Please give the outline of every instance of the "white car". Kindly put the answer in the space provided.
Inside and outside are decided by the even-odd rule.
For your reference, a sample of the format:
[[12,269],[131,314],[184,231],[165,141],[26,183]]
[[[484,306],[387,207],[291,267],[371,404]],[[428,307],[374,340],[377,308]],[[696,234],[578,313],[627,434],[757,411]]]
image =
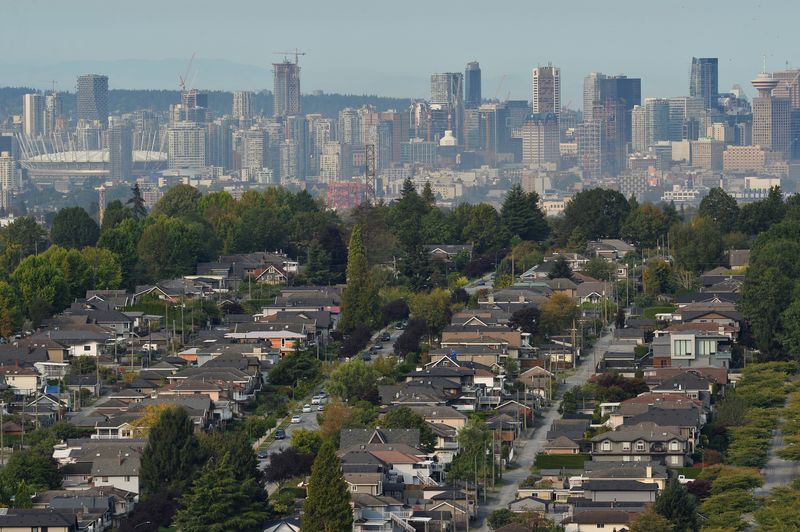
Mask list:
[[311,402],[312,405],[316,405],[320,404],[321,396],[317,395],[314,395]]
[[310,405],[309,404],[305,404],[302,408],[302,412],[304,413],[308,413],[312,412],[312,409]]
[[317,406],[317,411],[324,411],[325,407],[323,404],[321,404]]
[[294,424],[301,423],[301,416],[299,415],[293,415],[290,422]]

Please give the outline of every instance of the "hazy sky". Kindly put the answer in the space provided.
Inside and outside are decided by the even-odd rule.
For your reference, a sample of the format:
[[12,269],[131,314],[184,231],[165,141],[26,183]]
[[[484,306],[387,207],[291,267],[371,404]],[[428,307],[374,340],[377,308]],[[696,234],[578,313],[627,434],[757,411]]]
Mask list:
[[[738,82],[752,95],[749,82],[760,69],[764,53],[771,71],[797,64],[799,4],[787,0],[762,2],[690,0],[574,0],[463,1],[259,0],[2,0],[0,43],[3,54],[0,85],[21,84],[23,76],[29,85],[44,88],[44,80],[63,75],[65,63],[76,69],[97,64],[107,68],[111,87],[121,88],[113,73],[126,68],[126,83],[139,76],[151,88],[177,88],[177,64],[185,64],[194,51],[199,59],[193,83],[199,88],[271,88],[270,64],[277,58],[272,51],[300,48],[308,54],[301,58],[303,91],[374,93],[396,96],[428,97],[430,72],[462,70],[467,61],[479,60],[484,75],[483,95],[530,99],[530,68],[550,62],[562,68],[562,102],[580,106],[582,78],[591,71],[642,77],[642,96],[686,95],[691,56],[720,58],[720,91]],[[244,76],[232,72],[227,80],[203,60],[217,59],[262,68]],[[143,61],[114,66],[108,61],[176,59],[169,72],[147,75]]]

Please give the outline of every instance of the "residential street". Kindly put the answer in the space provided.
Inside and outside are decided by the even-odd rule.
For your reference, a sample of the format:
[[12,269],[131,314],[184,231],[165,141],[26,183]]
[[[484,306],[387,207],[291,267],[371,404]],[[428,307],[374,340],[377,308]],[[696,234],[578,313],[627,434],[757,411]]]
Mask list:
[[564,391],[574,386],[584,384],[593,373],[594,355],[599,356],[609,345],[613,337],[613,332],[608,332],[602,336],[593,349],[594,353],[588,352],[574,374],[567,378],[564,385],[560,387],[556,398],[548,409],[544,411],[543,417],[539,418],[535,429],[529,429],[529,433],[533,432],[532,438],[518,440],[521,445],[516,448],[517,453],[514,461],[519,467],[504,472],[502,484],[497,492],[490,494],[486,505],[479,506],[478,515],[479,519],[474,530],[490,530],[485,522],[485,517],[494,510],[502,508],[514,500],[518,486],[523,481],[530,475],[530,468],[534,461],[536,456],[546,442],[546,436],[554,420],[559,419],[558,406],[560,398]]

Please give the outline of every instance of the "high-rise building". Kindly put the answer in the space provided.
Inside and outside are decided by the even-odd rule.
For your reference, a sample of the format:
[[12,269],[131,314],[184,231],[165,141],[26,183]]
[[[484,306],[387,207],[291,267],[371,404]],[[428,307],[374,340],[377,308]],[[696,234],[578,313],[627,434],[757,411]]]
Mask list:
[[636,153],[645,153],[649,146],[648,137],[647,110],[643,107],[638,105],[633,108],[631,115],[632,119],[632,151]]
[[266,166],[266,160],[269,142],[266,130],[256,128],[252,128],[242,133],[241,157],[241,167],[248,170],[252,175]]
[[361,118],[358,110],[351,108],[345,108],[340,111],[338,117],[337,139],[343,144],[358,145],[362,143],[361,134]]
[[110,172],[109,176],[111,180],[120,181],[129,181],[132,176],[132,154],[133,150],[132,133],[130,125],[126,122],[121,120],[113,120],[108,131],[108,139]]
[[786,98],[790,100],[793,109],[800,109],[800,69],[789,69],[791,70],[778,71],[774,72],[773,77],[778,80],[778,84],[772,92],[773,96],[781,98]]
[[168,164],[169,168],[200,168],[207,166],[206,139],[206,129],[193,122],[176,122],[167,129],[167,142]]
[[626,165],[626,147],[632,141],[631,114],[634,106],[641,104],[641,79],[624,76],[607,76],[597,73],[592,73],[584,79],[584,122],[600,122],[602,131],[602,174],[617,175]]
[[247,91],[236,91],[233,93],[232,116],[235,118],[247,120],[252,118],[253,114],[253,106],[254,96],[253,92]]
[[532,101],[533,113],[554,113],[557,117],[560,115],[561,103],[561,92],[560,69],[549,64],[548,66],[535,68],[532,73]]
[[274,83],[273,96],[273,116],[278,117],[283,117],[300,114],[300,68],[298,63],[286,60],[282,62],[273,64]]
[[706,109],[716,108],[718,104],[718,58],[696,58],[692,57],[689,90],[689,96],[702,98]]
[[694,123],[695,132],[699,127],[699,123],[704,113],[704,102],[702,98],[681,96],[668,98],[670,121],[670,125],[669,140],[676,141],[685,139],[692,140],[696,140],[698,135],[686,135],[692,132],[687,129],[687,124]]
[[647,143],[648,147],[661,141],[665,141],[670,140],[670,113],[669,100],[661,98],[647,98],[645,101],[645,107],[647,114]]
[[779,83],[770,73],[762,72],[751,82],[760,94],[752,100],[753,117],[752,126],[752,143],[766,149],[777,152],[788,158],[791,154],[791,101],[787,98],[779,98],[772,95],[772,91]]
[[46,95],[45,100],[43,124],[43,131],[46,136],[50,135],[54,132],[64,129],[65,125],[65,119],[63,109],[63,100],[60,94],[56,92],[52,92]]
[[0,208],[7,210],[10,206],[10,199],[12,192],[17,188],[16,179],[16,172],[14,159],[9,151],[2,151],[0,154]]
[[436,73],[431,75],[431,98],[430,100],[432,104],[440,104],[452,106],[459,102],[463,102],[463,75],[460,73],[447,72],[445,73]]
[[539,166],[546,164],[558,164],[560,159],[560,132],[557,115],[553,113],[532,113],[520,129],[522,140],[522,162],[527,165]]
[[581,169],[583,179],[596,179],[601,176],[603,168],[603,159],[604,155],[602,148],[604,130],[600,121],[588,121],[579,125],[576,131],[576,135],[578,154],[578,164]]
[[29,137],[37,137],[43,133],[43,122],[44,112],[42,95],[38,93],[30,93],[23,96],[23,132]]
[[207,124],[207,159],[210,166],[222,167],[226,171],[233,168],[233,154],[232,139],[233,141],[231,120],[222,118]]
[[77,118],[80,120],[95,121],[99,121],[103,128],[107,127],[108,115],[108,77],[103,75],[89,74],[78,76],[77,103]]
[[599,80],[607,78],[604,74],[595,72],[589,74],[584,78],[583,91],[583,117],[586,122],[593,118],[593,110],[595,101],[599,100]]
[[478,62],[469,62],[466,66],[464,77],[465,83],[465,90],[464,103],[465,107],[470,109],[479,107],[482,99],[481,86],[481,70]]

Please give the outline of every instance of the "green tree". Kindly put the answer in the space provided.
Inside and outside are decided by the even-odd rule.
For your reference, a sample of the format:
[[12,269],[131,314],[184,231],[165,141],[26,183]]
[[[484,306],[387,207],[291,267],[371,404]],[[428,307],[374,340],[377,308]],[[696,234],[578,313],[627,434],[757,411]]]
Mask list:
[[443,329],[449,323],[450,317],[449,312],[450,294],[446,289],[436,288],[428,292],[424,292],[413,294],[409,303],[410,312],[413,317],[419,319],[424,320],[428,327],[428,331],[432,333],[437,333]]
[[294,386],[300,381],[307,382],[314,382],[320,376],[321,363],[314,355],[308,352],[302,352],[298,353],[290,353],[280,360],[271,370],[268,377],[271,384]]
[[697,272],[709,270],[725,262],[725,250],[723,246],[722,234],[716,223],[709,219],[697,216],[691,223],[674,225],[670,231],[670,245],[674,252],[677,264],[690,271]]
[[86,290],[92,288],[91,279],[91,273],[83,254],[78,249],[67,249],[63,248],[58,245],[53,245],[44,252],[40,257],[44,258],[50,262],[54,268],[61,272],[67,287],[68,295],[68,303],[75,299],[84,297]]
[[774,225],[782,221],[786,213],[786,208],[780,188],[776,186],[771,188],[767,198],[751,203],[745,205],[740,209],[738,225],[740,230],[745,233],[751,235],[757,235],[765,231]]
[[225,532],[233,530],[246,532],[263,530],[263,524],[269,515],[264,490],[255,479],[249,478],[242,481],[237,477],[233,466],[229,462],[231,456],[226,454],[221,461],[210,460],[201,470],[191,488],[181,499],[181,507],[176,514],[175,525],[179,530],[187,532]]
[[6,281],[0,280],[0,308],[2,311],[0,314],[0,337],[8,337],[21,327],[23,318],[23,312],[20,303],[21,303],[19,294],[14,286]]
[[378,373],[371,365],[366,363],[359,358],[354,358],[338,366],[331,374],[326,389],[334,396],[346,402],[361,400],[367,400],[376,396]]
[[343,474],[340,462],[336,454],[334,445],[332,441],[326,441],[314,461],[303,508],[303,528],[323,532],[346,532],[352,529],[353,516],[350,504],[350,496]]
[[330,281],[331,276],[330,269],[330,256],[320,244],[317,240],[313,240],[308,244],[307,251],[307,263],[304,271],[304,275],[308,283],[314,285],[327,285]]
[[98,242],[98,247],[109,250],[117,256],[120,262],[123,284],[127,287],[132,288],[138,283],[138,244],[142,234],[142,224],[135,219],[129,218],[110,228],[103,231]]
[[198,222],[188,221],[181,218],[158,216],[144,230],[137,246],[138,255],[144,269],[153,280],[168,279],[188,274],[193,273],[197,263],[207,260],[213,256],[213,239],[205,226]]
[[130,206],[130,208],[134,218],[140,220],[147,216],[147,212],[141,190],[137,182],[131,189],[132,195],[130,199],[125,203]]
[[51,239],[53,243],[66,248],[79,248],[95,245],[99,237],[99,226],[89,215],[83,208],[79,207],[63,208],[57,213],[53,221],[51,232]]
[[466,241],[474,245],[476,253],[482,253],[486,251],[504,246],[508,241],[509,235],[501,223],[499,214],[491,204],[481,203],[473,206],[467,223],[463,230],[463,235]]
[[735,198],[726,193],[722,188],[716,187],[710,190],[700,203],[698,213],[701,216],[711,220],[724,232],[730,231],[736,226],[739,216],[739,208]]
[[88,269],[89,279],[89,285],[95,289],[118,289],[122,282],[122,268],[118,256],[108,249],[97,247],[87,247],[80,250]]
[[594,188],[577,193],[566,205],[561,228],[561,239],[566,242],[577,228],[585,239],[593,240],[601,238],[619,238],[620,230],[627,217],[630,210],[629,204],[623,195],[616,191],[598,188]]
[[653,506],[649,505],[645,510],[637,515],[630,523],[630,532],[672,532],[674,528],[673,524],[666,518],[657,512]]
[[539,308],[532,305],[531,306],[527,306],[514,312],[509,319],[509,325],[518,329],[523,332],[527,333],[534,337],[539,335],[540,329],[541,314]]
[[563,257],[559,257],[555,262],[552,270],[548,274],[548,278],[551,279],[562,278],[571,279],[572,275],[572,271],[567,260]]
[[323,442],[323,438],[319,431],[315,431],[306,429],[294,429],[291,434],[291,439],[292,445],[298,453],[310,455],[316,455],[321,447]]
[[146,494],[152,494],[162,490],[169,490],[180,493],[188,487],[204,457],[194,430],[194,423],[183,408],[173,407],[164,410],[149,431],[147,444],[141,458],[140,479],[142,491]]
[[611,262],[599,257],[594,257],[588,261],[581,272],[595,279],[602,281],[613,281],[616,273],[616,266]]
[[[205,455],[209,456],[211,460],[221,461],[227,456],[228,463],[233,469],[237,480],[244,481],[248,479],[259,480],[258,460],[251,444],[245,431],[236,431],[205,433],[200,435],[199,442]],[[251,416],[245,419],[251,419],[256,416]]]
[[31,489],[40,490],[57,489],[61,487],[62,475],[56,463],[48,453],[52,453],[52,447],[41,445],[13,452],[2,472],[3,481],[8,485],[13,486],[15,490],[23,480]]
[[538,205],[539,197],[536,192],[525,193],[520,184],[515,184],[506,194],[500,213],[501,221],[508,234],[519,237],[524,240],[540,241],[546,239],[549,233],[549,229],[544,214]]
[[458,432],[459,451],[451,463],[449,474],[450,478],[462,480],[474,480],[477,471],[478,478],[489,477],[493,474],[492,463],[492,457],[496,460],[498,456],[486,455],[486,449],[492,450],[492,435],[483,422],[478,420],[470,420]]
[[1,231],[4,247],[8,250],[10,247],[13,251],[13,261],[8,266],[13,267],[26,257],[40,251],[44,251],[48,245],[47,234],[45,230],[31,217],[19,217]]
[[487,518],[487,524],[492,530],[496,530],[512,523],[516,522],[516,513],[506,508],[501,508],[491,512]]
[[151,213],[152,218],[162,215],[169,217],[187,217],[191,218],[198,215],[200,202],[202,195],[197,189],[189,185],[183,184],[178,184],[168,190],[156,204]]
[[130,208],[126,207],[120,200],[114,200],[107,204],[103,215],[101,232],[114,227],[124,220],[133,217],[133,214]]
[[643,274],[643,288],[646,294],[653,296],[672,293],[676,284],[674,272],[670,265],[665,260],[657,259],[649,262]]
[[426,181],[421,194],[421,199],[424,204],[430,209],[434,208],[436,203],[436,199],[431,186],[430,181]]
[[420,441],[421,449],[427,452],[433,452],[436,444],[436,438],[429,424],[418,414],[406,407],[401,407],[390,410],[379,422],[381,427],[389,429],[418,429],[420,432]]
[[620,230],[620,237],[625,240],[632,243],[638,248],[656,248],[660,240],[664,241],[669,230],[670,220],[661,209],[651,203],[645,203],[630,211],[623,225]]
[[657,498],[654,507],[656,512],[670,521],[674,528],[675,532],[696,532],[699,528],[696,504],[695,498],[685,490],[675,478],[672,478],[665,488]]
[[787,221],[773,226],[758,237],[753,244],[750,262],[742,289],[742,298],[739,307],[750,327],[750,331],[757,347],[763,352],[775,355],[784,353],[785,349],[781,343],[782,339],[793,342],[791,329],[797,326],[796,322],[785,323],[784,319],[794,319],[795,309],[788,310],[793,301],[797,297],[795,288],[800,275],[800,264],[796,259],[800,254],[800,221]]
[[59,311],[68,305],[70,300],[69,288],[60,270],[50,262],[47,257],[31,255],[22,261],[12,274],[12,280],[19,289],[22,299],[29,314],[32,308],[45,304],[48,312]]
[[568,295],[561,293],[555,293],[540,305],[539,309],[541,314],[541,328],[543,332],[549,335],[557,335],[572,327],[574,322],[579,316],[579,310],[574,300]]
[[379,301],[377,291],[374,286],[363,246],[360,226],[353,227],[348,251],[347,284],[342,297],[342,307],[340,325],[341,330],[349,333],[355,326],[360,324],[369,327],[374,327],[378,321],[379,313]]
[[424,199],[419,195],[410,179],[406,179],[403,185],[400,198],[392,208],[389,218],[389,222],[400,248],[400,261],[399,268],[404,277],[408,278],[413,289],[418,290],[431,286],[430,280],[431,268],[428,254],[425,249],[420,221],[430,210]]

